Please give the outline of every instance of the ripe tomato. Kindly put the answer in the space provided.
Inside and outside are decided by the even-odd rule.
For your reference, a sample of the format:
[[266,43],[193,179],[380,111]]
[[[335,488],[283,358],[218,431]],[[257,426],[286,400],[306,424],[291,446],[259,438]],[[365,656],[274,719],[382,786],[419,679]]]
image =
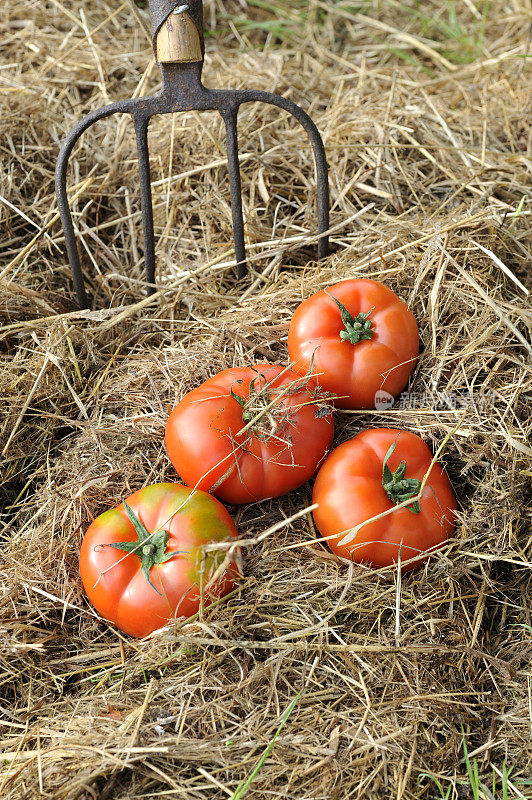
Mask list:
[[419,350],[418,328],[414,316],[403,301],[389,288],[378,282],[367,279],[347,279],[309,297],[296,308],[289,330],[288,348],[293,370],[302,375],[312,368],[320,387],[339,398],[333,401],[338,407],[348,409],[375,408],[376,393],[380,390],[396,397],[404,388],[415,365]]
[[[245,503],[282,495],[296,488],[313,476],[332,441],[334,426],[331,410],[326,406],[321,411],[313,392],[315,384],[301,379],[292,372],[279,366],[260,364],[250,368],[236,368],[224,370],[185,396],[171,414],[166,427],[166,446],[171,460],[178,473],[187,484],[211,491],[226,502]],[[254,419],[263,412],[263,416],[253,424]]]
[[405,562],[421,554],[419,558],[402,568],[404,573],[420,566],[436,548],[444,543],[454,530],[456,503],[450,482],[441,465],[435,462],[419,502],[395,510],[391,513],[352,532],[353,528],[419,493],[421,482],[428,470],[433,456],[427,444],[418,436],[410,432],[383,428],[367,430],[339,446],[329,455],[319,472],[314,487],[313,502],[320,505],[313,513],[316,524],[323,537],[334,537],[326,540],[329,548],[340,556],[355,562],[369,562],[372,566],[383,567]]
[[237,535],[235,526],[227,511],[216,499],[201,491],[194,492],[181,484],[162,483],[146,487],[136,492],[118,507],[107,511],[94,520],[85,534],[80,551],[80,573],[85,590],[91,602],[100,614],[127,634],[141,638],[165,625],[172,618],[178,616],[189,617],[199,610],[202,590],[204,606],[233,590],[238,574],[236,563],[231,561],[217,576],[216,571],[224,562],[224,553],[220,551],[203,553],[202,547],[213,542],[221,542]]

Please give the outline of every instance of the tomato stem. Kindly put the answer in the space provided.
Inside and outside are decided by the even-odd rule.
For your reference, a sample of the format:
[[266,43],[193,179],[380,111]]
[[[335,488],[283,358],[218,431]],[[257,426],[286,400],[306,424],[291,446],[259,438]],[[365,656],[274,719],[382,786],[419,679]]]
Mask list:
[[123,504],[127,514],[137,534],[137,539],[132,541],[108,544],[108,546],[137,556],[141,563],[141,570],[147,581],[157,593],[162,596],[151,580],[150,573],[151,566],[161,565],[182,551],[173,551],[167,552],[167,543],[170,537],[168,531],[162,530],[150,534],[133,510],[124,499]]
[[[383,463],[383,472],[382,485],[389,499],[395,504],[399,504],[419,494],[421,487],[421,479],[405,478],[406,469],[407,469],[406,461],[402,461],[393,474],[386,464],[396,448],[397,441],[397,437],[386,453]],[[411,506],[405,506],[410,511],[416,514],[420,514],[420,504],[417,499]]]
[[[255,378],[250,383],[248,400],[246,400],[235,392],[231,385],[230,392],[232,397],[238,402],[242,409],[242,418],[244,422],[248,422],[256,416],[255,412],[249,408],[250,404],[253,403],[256,394],[255,389]],[[265,406],[270,403],[270,394],[266,391],[263,390],[263,403]],[[238,384],[243,384],[243,380],[238,380],[234,382]]]
[[332,295],[326,289],[325,292],[337,305],[341,313],[342,321],[346,328],[340,332],[340,339],[346,340],[355,345],[364,340],[369,340],[373,338],[375,332],[368,317],[373,312],[375,307],[366,312],[360,312],[357,317],[353,317],[344,304]]

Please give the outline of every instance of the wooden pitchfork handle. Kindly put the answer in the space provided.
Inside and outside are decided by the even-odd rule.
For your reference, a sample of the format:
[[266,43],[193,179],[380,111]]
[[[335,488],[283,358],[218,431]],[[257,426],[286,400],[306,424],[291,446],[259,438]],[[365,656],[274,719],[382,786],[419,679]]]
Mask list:
[[202,62],[204,57],[203,22],[203,0],[149,0],[150,11],[152,26],[152,39],[155,56],[158,64],[173,63],[187,63]]

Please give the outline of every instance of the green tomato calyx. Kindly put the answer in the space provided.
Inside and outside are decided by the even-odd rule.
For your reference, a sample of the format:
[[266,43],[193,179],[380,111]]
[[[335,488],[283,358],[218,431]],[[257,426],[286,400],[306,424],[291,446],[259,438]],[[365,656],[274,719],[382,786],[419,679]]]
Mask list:
[[340,338],[344,341],[348,341],[352,344],[355,345],[362,341],[372,339],[375,333],[371,322],[368,318],[373,311],[375,307],[372,307],[369,311],[359,313],[357,317],[353,317],[344,304],[332,295],[326,290],[323,291],[336,303],[341,313],[342,321],[346,328],[340,332]]
[[[405,478],[407,466],[405,461],[402,461],[393,474],[386,464],[396,448],[397,439],[396,438],[386,453],[383,463],[383,472],[382,485],[388,497],[393,503],[398,504],[402,503],[419,494],[421,487],[421,479]],[[419,500],[415,500],[411,506],[405,506],[411,513],[419,514],[421,510]]]
[[133,510],[124,499],[123,504],[127,514],[137,534],[137,540],[127,542],[113,543],[108,546],[137,556],[141,563],[141,571],[148,582],[157,593],[162,596],[161,592],[154,586],[150,576],[151,567],[162,564],[183,551],[175,551],[167,552],[167,545],[169,538],[169,533],[163,529],[150,534]]
[[[276,433],[287,412],[283,404],[274,404],[274,397],[280,391],[269,383],[265,375],[257,371],[257,376],[250,381],[247,399],[237,394],[231,385],[230,391],[232,398],[238,402],[242,409],[242,418],[246,427],[250,427],[260,438],[267,439]],[[243,385],[243,380],[235,380],[235,384]]]

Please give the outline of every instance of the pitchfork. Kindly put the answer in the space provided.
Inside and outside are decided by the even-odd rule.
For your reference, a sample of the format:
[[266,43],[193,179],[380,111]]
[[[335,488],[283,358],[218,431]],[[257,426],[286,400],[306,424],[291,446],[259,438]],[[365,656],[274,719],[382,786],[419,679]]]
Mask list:
[[323,141],[315,124],[301,108],[289,99],[268,92],[255,90],[212,90],[205,87],[201,79],[205,52],[203,36],[203,0],[150,0],[153,48],[162,76],[162,90],[152,97],[118,101],[91,112],[76,125],[63,143],[56,166],[56,186],[57,200],[65,235],[68,256],[79,305],[85,309],[88,305],[83,276],[67,194],[66,179],[69,158],[78,139],[93,123],[117,113],[130,113],[133,117],[136,133],[139,165],[146,279],[149,295],[155,291],[155,248],[148,137],[148,126],[152,116],[180,111],[218,111],[225,123],[235,250],[238,280],[247,274],[238,147],[237,124],[238,110],[243,103],[259,101],[284,109],[294,116],[307,132],[313,147],[316,168],[318,211],[318,260],[328,255],[329,201],[328,171]]

